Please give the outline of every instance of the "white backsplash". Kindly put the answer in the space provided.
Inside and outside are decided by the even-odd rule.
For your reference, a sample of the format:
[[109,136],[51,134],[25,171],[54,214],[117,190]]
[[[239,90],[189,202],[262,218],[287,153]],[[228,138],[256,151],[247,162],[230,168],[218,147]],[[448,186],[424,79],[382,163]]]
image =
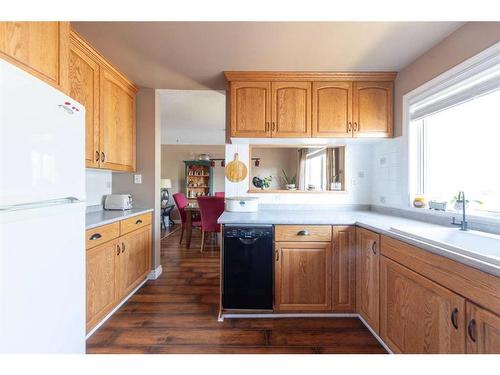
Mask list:
[[104,195],[111,194],[112,190],[112,171],[105,171],[90,169],[86,169],[86,186],[87,202],[87,206],[102,205]]

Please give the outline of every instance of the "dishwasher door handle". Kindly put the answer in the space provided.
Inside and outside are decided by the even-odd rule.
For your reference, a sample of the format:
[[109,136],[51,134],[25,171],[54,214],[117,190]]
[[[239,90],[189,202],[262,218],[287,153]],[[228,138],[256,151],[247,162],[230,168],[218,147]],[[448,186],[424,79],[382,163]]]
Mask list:
[[239,241],[245,245],[250,245],[255,243],[258,239],[259,238],[238,238]]

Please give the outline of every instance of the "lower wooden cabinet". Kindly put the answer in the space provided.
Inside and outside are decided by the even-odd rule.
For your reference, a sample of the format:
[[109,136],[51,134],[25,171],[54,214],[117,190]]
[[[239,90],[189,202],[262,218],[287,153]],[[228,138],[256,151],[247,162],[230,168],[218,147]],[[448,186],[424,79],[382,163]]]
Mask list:
[[377,233],[358,227],[356,230],[356,245],[357,249],[356,254],[356,304],[358,312],[371,327],[375,332],[379,333],[379,283],[380,237]]
[[387,258],[381,256],[380,336],[394,353],[465,353],[465,299],[455,293]]
[[118,251],[118,240],[116,239],[89,249],[86,253],[86,327],[88,332],[92,328],[105,316],[113,309],[117,297],[116,278],[116,273],[119,254]]
[[[142,282],[146,279],[151,267],[151,250],[152,246],[151,224],[139,227],[135,230],[124,233],[122,229],[118,230],[123,222],[131,219],[125,219],[121,221],[95,228],[86,231],[87,240],[86,261],[86,293],[87,305],[86,328],[88,333],[127,296]],[[132,219],[143,218],[147,223],[151,223],[151,213],[133,217]],[[104,239],[106,242],[95,245],[91,239]]]
[[331,288],[332,282],[331,272],[332,262],[332,252],[331,242],[276,242],[275,249],[275,311],[330,311],[332,306],[331,302],[332,294]]
[[332,233],[332,244],[333,248],[332,253],[332,274],[333,278],[332,283],[332,310],[335,312],[355,312],[356,306],[356,288],[355,290],[356,280],[355,270],[356,264],[356,234],[354,226],[334,226]]
[[122,298],[129,294],[146,276],[149,272],[150,266],[151,232],[151,226],[147,226],[140,229],[120,237],[118,245],[120,252],[117,275],[118,279],[118,298]]
[[466,345],[467,353],[486,354],[500,354],[500,316],[486,310],[470,302],[467,302],[466,311],[467,321],[466,326],[467,334]]

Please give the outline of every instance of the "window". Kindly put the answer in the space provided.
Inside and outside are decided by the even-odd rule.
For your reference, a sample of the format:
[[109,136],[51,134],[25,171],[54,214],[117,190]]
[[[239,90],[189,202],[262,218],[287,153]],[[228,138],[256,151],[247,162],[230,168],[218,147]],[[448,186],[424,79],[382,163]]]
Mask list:
[[469,207],[480,215],[485,212],[500,213],[500,62],[493,63],[489,60],[487,69],[482,69],[478,72],[469,72],[467,76],[446,85],[440,90],[434,90],[417,98],[410,99],[409,108],[410,124],[410,154],[412,185],[412,195],[423,195],[428,200],[434,200],[448,203],[448,209],[454,210],[454,200],[459,190],[463,190],[469,203]]
[[326,153],[324,148],[323,148],[308,153],[306,157],[306,178],[305,187],[313,189],[326,190]]

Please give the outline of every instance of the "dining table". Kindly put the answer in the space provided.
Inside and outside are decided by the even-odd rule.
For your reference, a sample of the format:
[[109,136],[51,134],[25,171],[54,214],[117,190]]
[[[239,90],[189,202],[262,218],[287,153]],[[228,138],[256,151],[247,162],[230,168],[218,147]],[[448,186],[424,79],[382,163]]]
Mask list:
[[185,208],[186,218],[186,246],[189,250],[190,247],[192,235],[192,225],[193,217],[198,216],[200,215],[200,211],[197,201],[189,203]]

